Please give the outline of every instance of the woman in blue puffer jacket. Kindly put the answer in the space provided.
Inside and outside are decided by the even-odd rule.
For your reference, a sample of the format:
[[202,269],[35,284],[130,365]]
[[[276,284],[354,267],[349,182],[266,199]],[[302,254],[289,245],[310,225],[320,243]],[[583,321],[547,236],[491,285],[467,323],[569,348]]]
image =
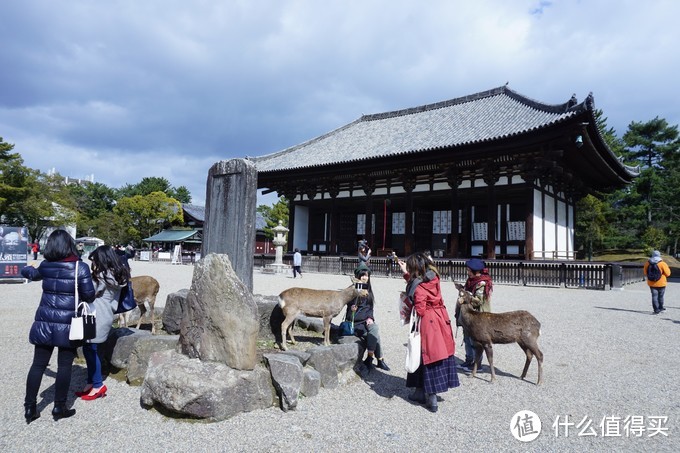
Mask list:
[[78,262],[77,282],[80,301],[91,302],[95,299],[95,290],[88,265],[80,261],[74,239],[65,230],[56,230],[49,237],[45,246],[43,255],[45,260],[37,267],[27,266],[22,271],[22,275],[29,280],[42,281],[43,292],[29,335],[29,342],[35,346],[34,358],[27,377],[25,403],[25,422],[30,423],[41,415],[36,409],[37,397],[41,384],[42,377],[50,360],[54,347],[58,347],[58,366],[55,387],[53,418],[57,420],[75,415],[75,409],[67,409],[66,404],[71,379],[72,365],[76,355],[76,349],[83,342],[69,340],[71,318],[75,315],[75,306],[76,262]]

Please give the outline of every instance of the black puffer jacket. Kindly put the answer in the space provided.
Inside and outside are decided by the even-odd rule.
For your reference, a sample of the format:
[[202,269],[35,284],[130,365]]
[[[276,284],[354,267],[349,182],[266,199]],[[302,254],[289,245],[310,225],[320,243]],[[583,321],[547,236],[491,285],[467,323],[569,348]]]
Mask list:
[[[42,281],[42,295],[29,336],[29,343],[36,345],[63,347],[76,347],[81,342],[73,342],[69,340],[70,323],[75,311],[75,283],[74,279],[75,261],[65,262],[67,261],[53,262],[43,261],[37,269],[31,266],[24,267],[21,274],[29,280]],[[80,260],[78,264],[78,284],[79,300],[91,303],[95,298],[95,290],[88,265]]]

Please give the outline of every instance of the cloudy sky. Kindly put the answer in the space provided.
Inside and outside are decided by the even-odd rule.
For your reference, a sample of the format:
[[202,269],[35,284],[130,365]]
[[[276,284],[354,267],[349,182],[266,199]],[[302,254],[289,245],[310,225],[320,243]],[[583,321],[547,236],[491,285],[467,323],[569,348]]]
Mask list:
[[505,85],[526,96],[547,103],[565,103],[574,93],[581,102],[590,91],[611,125],[621,136],[631,121],[647,121],[659,115],[673,125],[680,123],[680,25],[680,2],[673,0],[510,0],[344,0],[68,0],[3,0],[0,4],[0,136],[22,155],[27,166],[76,178],[93,178],[113,188],[136,183],[146,176],[165,176],[173,186],[187,186],[196,204],[204,204],[207,169],[220,160],[273,153],[333,130],[367,114],[406,108],[450,99]]

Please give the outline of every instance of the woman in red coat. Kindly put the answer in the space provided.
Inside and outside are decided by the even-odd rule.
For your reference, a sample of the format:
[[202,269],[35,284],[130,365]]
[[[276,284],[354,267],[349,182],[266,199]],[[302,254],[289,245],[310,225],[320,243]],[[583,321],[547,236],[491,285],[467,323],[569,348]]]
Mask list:
[[454,357],[455,349],[451,321],[441,295],[439,275],[431,260],[425,255],[421,253],[416,253],[407,258],[406,262],[400,260],[399,264],[407,282],[406,294],[415,308],[417,314],[421,319],[420,324],[422,364],[415,373],[408,373],[406,385],[417,390],[408,398],[425,404],[432,413],[438,410],[437,393],[441,393],[458,386],[459,382]]

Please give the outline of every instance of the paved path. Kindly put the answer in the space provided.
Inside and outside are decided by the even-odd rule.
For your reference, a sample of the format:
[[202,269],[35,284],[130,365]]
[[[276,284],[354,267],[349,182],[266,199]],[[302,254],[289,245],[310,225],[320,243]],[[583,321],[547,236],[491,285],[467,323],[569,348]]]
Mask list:
[[[139,408],[139,389],[108,378],[109,397],[91,402],[74,401],[77,416],[54,423],[50,416],[56,360],[44,380],[39,406],[44,416],[27,427],[22,418],[25,377],[33,355],[27,337],[40,293],[40,283],[0,285],[1,352],[0,383],[0,451],[189,451],[413,451],[427,449],[434,451],[680,451],[680,283],[669,283],[665,314],[652,316],[649,291],[644,283],[627,286],[623,291],[598,291],[496,286],[492,308],[497,312],[526,308],[542,322],[540,345],[545,355],[543,386],[535,387],[536,365],[532,363],[527,381],[519,380],[525,357],[517,345],[496,345],[494,352],[498,380],[491,385],[487,371],[472,379],[461,373],[461,386],[444,394],[437,415],[408,401],[402,364],[406,331],[398,323],[397,296],[404,285],[400,279],[374,278],[373,284],[378,306],[376,310],[390,372],[375,371],[367,378],[334,390],[323,390],[314,398],[301,398],[297,410],[286,413],[276,408],[247,413],[216,424],[167,418],[155,411]],[[304,273],[304,279],[255,273],[254,293],[274,295],[291,286],[338,289],[350,284],[347,276]],[[190,286],[193,266],[133,262],[133,275],[153,275],[162,283],[157,305],[163,307],[167,294]],[[536,440],[523,444],[511,435],[512,416],[523,409],[533,411],[542,422],[542,431]],[[444,282],[443,293],[450,311],[454,310],[455,292],[452,282]],[[75,368],[72,389],[76,389],[86,381],[83,362]],[[657,417],[667,417],[665,434],[652,435]],[[526,432],[536,428],[536,419],[530,418],[523,425]],[[456,356],[464,357],[458,333]],[[575,424],[565,436],[565,419]],[[556,433],[552,425],[558,419],[562,424]],[[642,427],[641,437],[635,437],[635,427]]]

